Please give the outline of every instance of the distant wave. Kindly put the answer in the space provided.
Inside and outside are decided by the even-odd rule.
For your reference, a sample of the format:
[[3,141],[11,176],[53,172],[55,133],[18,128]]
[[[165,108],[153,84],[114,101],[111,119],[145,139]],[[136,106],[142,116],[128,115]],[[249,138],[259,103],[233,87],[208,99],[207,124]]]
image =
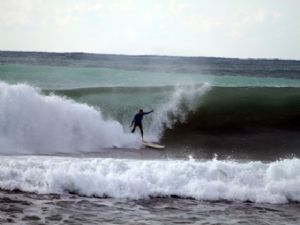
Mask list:
[[296,158],[267,163],[263,163],[258,161],[248,162],[220,161],[215,159],[206,161],[185,160],[174,160],[170,161],[160,160],[145,160],[78,158],[50,157],[0,157],[0,188],[6,190],[18,190],[43,194],[54,193],[58,194],[69,193],[93,197],[104,197],[138,199],[143,199],[151,197],[170,197],[191,198],[212,201],[247,201],[261,203],[278,203],[300,202],[300,194],[299,190],[300,182],[300,160]]
[[130,56],[126,55],[95,54],[83,53],[57,53],[35,52],[0,51],[0,62],[6,64],[14,63],[15,64],[40,65],[74,67],[101,67],[128,70],[160,72],[184,73],[224,75],[259,76],[287,77],[300,79],[300,61],[294,60],[264,59],[246,59],[228,58],[206,57],[187,57],[165,56],[143,55]]

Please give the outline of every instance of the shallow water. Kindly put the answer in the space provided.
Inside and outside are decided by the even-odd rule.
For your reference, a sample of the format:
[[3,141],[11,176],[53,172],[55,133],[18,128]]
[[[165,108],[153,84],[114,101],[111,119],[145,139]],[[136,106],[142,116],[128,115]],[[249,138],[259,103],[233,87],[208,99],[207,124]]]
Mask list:
[[299,224],[300,220],[300,205],[292,203],[283,205],[249,203],[220,201],[202,201],[190,199],[166,198],[153,198],[138,200],[134,200],[103,198],[92,198],[80,197],[76,195],[42,195],[18,192],[8,192],[0,191],[0,198],[1,206],[0,210],[1,224],[11,223],[20,224],[125,224],[206,224]]

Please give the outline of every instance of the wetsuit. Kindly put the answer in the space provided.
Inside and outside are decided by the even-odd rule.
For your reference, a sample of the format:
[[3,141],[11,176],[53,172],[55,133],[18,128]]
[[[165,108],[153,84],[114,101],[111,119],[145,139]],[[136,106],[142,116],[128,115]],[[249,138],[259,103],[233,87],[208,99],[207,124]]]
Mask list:
[[134,125],[132,130],[132,134],[133,132],[134,134],[136,127],[140,127],[138,128],[140,129],[142,138],[143,138],[143,129],[142,124],[143,116],[153,112],[153,109],[152,111],[140,113],[135,114],[135,115],[132,121],[131,126]]

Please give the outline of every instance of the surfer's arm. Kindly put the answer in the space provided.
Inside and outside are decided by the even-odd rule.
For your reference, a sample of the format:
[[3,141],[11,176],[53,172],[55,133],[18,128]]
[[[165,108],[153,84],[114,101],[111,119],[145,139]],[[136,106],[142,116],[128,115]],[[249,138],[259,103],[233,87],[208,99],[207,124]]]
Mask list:
[[143,113],[143,115],[146,115],[151,113],[155,111],[153,110],[151,110],[151,111]]

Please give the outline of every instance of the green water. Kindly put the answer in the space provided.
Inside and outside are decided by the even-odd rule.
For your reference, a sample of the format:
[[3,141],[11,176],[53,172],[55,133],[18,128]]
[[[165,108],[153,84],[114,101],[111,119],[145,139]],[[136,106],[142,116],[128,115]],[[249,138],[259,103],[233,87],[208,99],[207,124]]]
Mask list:
[[251,87],[300,87],[300,80],[294,79],[277,78],[269,77],[241,76],[231,76],[231,74],[220,76],[205,74],[162,73],[158,72],[133,71],[103,68],[79,67],[65,67],[43,66],[39,66],[15,64],[4,64],[0,66],[0,80],[13,84],[16,83],[25,82],[43,89],[53,90],[60,89],[71,89],[93,87],[112,87],[116,86],[133,87],[158,86],[190,85],[201,84],[207,82],[213,86],[234,87],[248,86]]

